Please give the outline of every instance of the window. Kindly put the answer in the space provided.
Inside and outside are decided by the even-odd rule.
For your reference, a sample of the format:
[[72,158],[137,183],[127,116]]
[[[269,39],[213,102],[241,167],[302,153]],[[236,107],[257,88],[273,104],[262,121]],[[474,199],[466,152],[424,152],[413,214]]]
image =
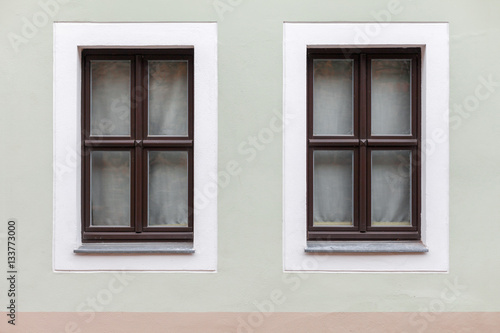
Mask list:
[[307,180],[308,186],[307,206],[308,240],[411,240],[420,239],[419,221],[420,173],[420,114],[419,110],[420,100],[420,49],[415,48],[383,49],[355,49],[309,48],[308,52],[307,77],[308,98],[307,111]]
[[[286,272],[447,272],[449,260],[448,238],[449,166],[448,124],[449,106],[449,32],[447,23],[287,23],[283,24],[283,155],[283,265]],[[412,73],[420,75],[420,79],[412,86],[421,85],[415,100],[421,103],[409,117],[419,117],[420,130],[411,128],[411,136],[400,127],[394,134],[383,127],[393,123],[377,123],[365,117],[380,118],[378,106],[363,100],[362,95],[371,102],[370,90],[386,87],[369,87],[368,75],[371,71],[369,59],[382,60],[377,65],[392,59],[412,60]],[[376,211],[368,207],[372,193],[370,175],[372,164],[375,178],[381,174],[390,181],[377,184],[373,192],[383,193],[393,189],[401,191],[406,188],[404,202],[408,203],[401,214],[394,210]],[[323,94],[332,86],[340,96],[352,93],[354,99],[342,98],[335,105],[339,119],[334,123],[342,126],[332,127],[328,112],[319,114],[318,133],[314,133],[308,109],[314,111],[309,104],[308,91],[319,94],[317,103],[324,102],[323,109],[331,108],[331,95]],[[320,85],[327,90],[311,91],[308,68],[314,59],[318,59],[318,66],[329,64],[335,67],[337,73],[344,73],[343,79],[324,78]],[[308,226],[314,219],[314,206],[307,203],[311,199],[308,178],[314,178],[313,157],[317,151],[317,173],[321,182],[317,187],[318,211],[316,225]],[[391,161],[406,164],[409,168],[398,165],[399,170],[412,178],[387,176],[383,174]],[[326,191],[334,187],[322,183],[337,183],[336,188],[344,188],[345,197],[337,197],[334,202],[328,200],[334,196]],[[351,61],[352,70],[351,77],[345,67]],[[342,207],[333,213],[330,207]],[[346,59],[346,62],[326,61]],[[386,198],[375,195],[374,200]],[[368,160],[368,153],[376,155]],[[359,200],[362,191],[365,199]],[[421,58],[413,63],[413,57]],[[361,230],[363,223],[367,230]],[[367,76],[361,77],[362,70]],[[308,138],[313,140],[310,147]],[[376,207],[384,207],[377,202]]]
[[[53,49],[54,79],[54,186],[53,269],[60,272],[109,271],[215,272],[217,267],[217,180],[210,176],[217,173],[217,23],[104,23],[56,22],[54,26],[54,45]],[[85,83],[89,83],[87,89],[90,94],[90,69],[85,79],[85,62],[92,60],[97,64],[97,108],[108,103],[107,112],[95,110],[98,118],[85,119],[85,103],[91,102],[90,96],[84,97]],[[90,179],[92,162],[96,167],[93,171],[106,182],[96,180],[96,194],[107,194],[107,198],[96,196],[95,225],[91,225],[91,188],[85,189],[82,179]],[[166,73],[173,73],[175,65],[180,73],[187,71],[187,80],[192,86],[185,97],[184,79],[176,81],[175,86],[167,86]],[[148,60],[154,63],[156,76],[151,84],[155,87],[153,96],[145,97],[144,91]],[[176,96],[174,112],[168,113],[168,122],[158,105],[168,105],[162,102],[154,104],[159,96],[166,97]],[[177,207],[185,207],[172,215],[166,214],[168,205],[159,204],[166,197]],[[111,203],[118,217],[114,217],[101,203]],[[171,186],[181,192],[165,194],[159,190]],[[150,125],[143,116],[149,109],[153,115]],[[148,190],[148,171],[155,180]],[[112,64],[114,75],[103,75]],[[180,116],[185,114],[186,102],[189,106],[188,119]],[[186,223],[186,199],[192,209],[187,211],[188,218]],[[129,210],[124,203],[128,195],[131,206]],[[85,229],[85,217],[93,230]],[[88,192],[88,211],[83,203]],[[116,191],[109,191],[109,184],[115,184]],[[151,223],[145,224],[149,215],[153,216]],[[87,137],[82,129],[89,125]],[[145,226],[139,234],[134,231]],[[122,78],[130,75],[130,82]],[[107,228],[121,231],[103,231]],[[120,226],[128,221],[130,226]]]
[[83,242],[138,241],[156,241],[161,240],[192,241],[193,237],[193,182],[193,49],[147,50],[106,50],[92,49],[83,51],[83,86],[82,151],[84,151],[82,162],[83,214]]

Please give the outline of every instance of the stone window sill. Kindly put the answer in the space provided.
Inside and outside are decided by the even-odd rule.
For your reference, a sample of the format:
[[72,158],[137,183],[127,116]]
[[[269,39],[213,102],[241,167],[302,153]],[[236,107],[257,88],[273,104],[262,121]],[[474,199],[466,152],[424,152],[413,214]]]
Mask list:
[[168,254],[191,254],[195,252],[195,250],[192,243],[171,242],[171,243],[166,242],[164,243],[87,243],[83,244],[78,248],[74,250],[74,253],[81,255],[92,254]]
[[424,253],[428,252],[428,248],[420,241],[308,241],[305,250],[306,253]]

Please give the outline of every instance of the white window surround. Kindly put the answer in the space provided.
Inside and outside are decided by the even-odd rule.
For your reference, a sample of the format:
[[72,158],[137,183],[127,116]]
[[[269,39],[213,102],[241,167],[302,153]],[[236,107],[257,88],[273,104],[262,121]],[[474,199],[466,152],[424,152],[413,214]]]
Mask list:
[[[122,270],[139,271],[214,272],[217,267],[217,183],[208,175],[217,173],[217,23],[54,23],[54,121],[53,157],[54,167],[54,200],[53,271],[115,271]],[[92,255],[79,255],[72,252],[81,245],[81,163],[80,152],[81,136],[81,49],[86,48],[168,48],[172,47],[194,47],[195,94],[194,99],[195,111],[194,182],[195,186],[194,229],[194,254],[172,254],[152,255],[148,254]]]
[[[290,120],[284,125],[283,142],[283,263],[285,272],[447,272],[449,265],[449,129],[448,123],[449,105],[449,35],[447,23],[284,23],[284,65],[283,118]],[[308,47],[356,48],[369,47],[420,47],[422,51],[422,144],[425,148],[422,155],[422,204],[421,221],[422,241],[430,252],[414,254],[345,253],[323,254],[306,253],[306,156],[306,51]]]

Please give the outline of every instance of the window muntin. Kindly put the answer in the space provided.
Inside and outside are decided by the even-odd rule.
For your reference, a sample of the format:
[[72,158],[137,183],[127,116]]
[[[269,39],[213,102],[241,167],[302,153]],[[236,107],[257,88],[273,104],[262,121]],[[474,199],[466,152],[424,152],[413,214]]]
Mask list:
[[[419,114],[419,49],[369,49],[345,50],[310,48],[308,52],[308,127],[307,200],[308,240],[358,239],[375,240],[420,239],[419,223],[420,169],[419,161],[420,139]],[[332,159],[331,163],[316,164],[318,150],[336,151],[340,149],[351,151],[354,157],[352,188],[346,187],[348,176],[338,177],[338,164]],[[331,129],[343,122],[346,101],[352,98],[353,131],[318,131],[327,119],[331,119]],[[352,64],[352,92],[338,84],[339,76],[349,77],[337,65],[343,62]],[[341,215],[345,215],[346,198],[352,198],[353,221],[342,221]],[[318,102],[326,115],[318,112]],[[322,182],[317,181],[317,174],[322,174]],[[343,198],[345,207],[339,204],[339,198]],[[321,80],[316,79],[321,68]]]
[[193,49],[145,50],[92,50],[83,50],[82,147],[84,151],[82,181],[83,194],[82,213],[82,242],[123,241],[158,241],[162,240],[189,241],[193,240],[193,188],[193,121]]

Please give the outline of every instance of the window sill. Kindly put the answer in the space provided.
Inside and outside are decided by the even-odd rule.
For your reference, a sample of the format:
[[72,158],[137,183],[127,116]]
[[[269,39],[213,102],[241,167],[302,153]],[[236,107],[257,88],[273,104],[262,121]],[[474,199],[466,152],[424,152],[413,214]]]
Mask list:
[[74,250],[74,253],[81,255],[92,254],[191,254],[196,253],[192,243],[185,243],[170,243],[97,243],[87,243],[83,244],[78,248]]
[[420,241],[308,241],[305,250],[306,253],[423,253],[428,252],[428,248]]

